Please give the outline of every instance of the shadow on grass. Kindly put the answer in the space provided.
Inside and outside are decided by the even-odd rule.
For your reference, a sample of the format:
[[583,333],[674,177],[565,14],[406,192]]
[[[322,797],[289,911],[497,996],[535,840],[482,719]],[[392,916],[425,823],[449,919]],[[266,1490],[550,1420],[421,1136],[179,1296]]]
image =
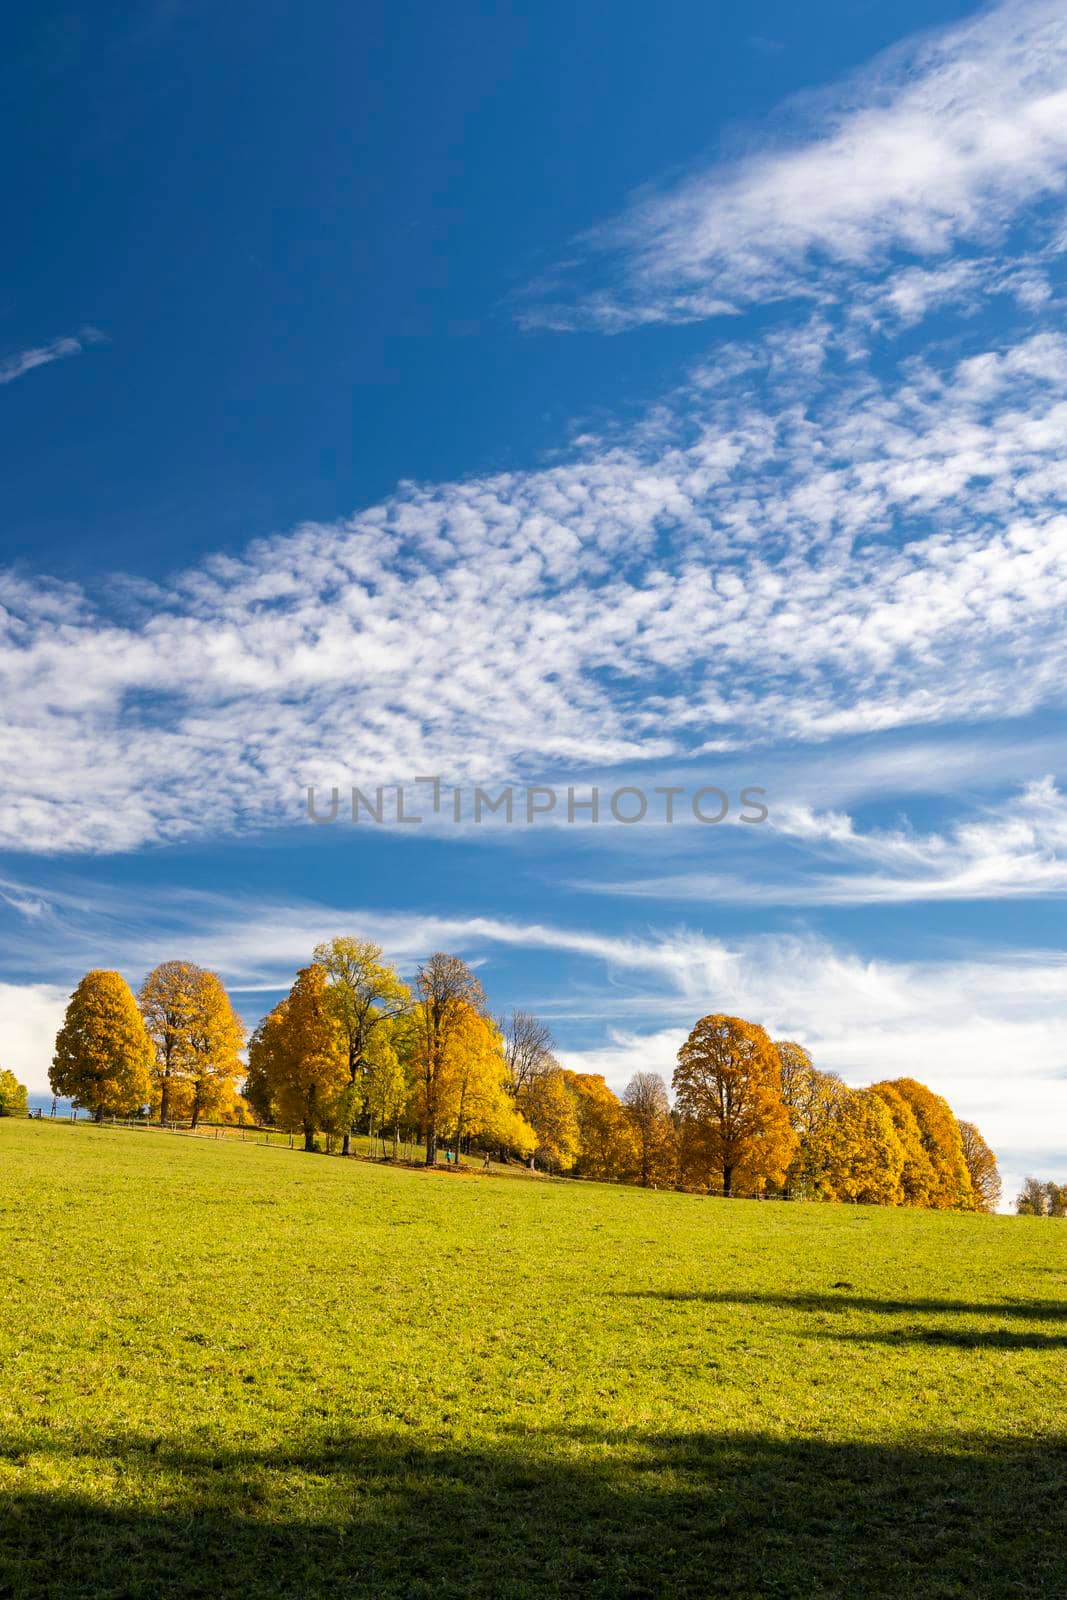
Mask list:
[[869,1330],[850,1333],[824,1332],[815,1336],[839,1342],[879,1344],[892,1348],[919,1344],[955,1349],[1045,1352],[1067,1348],[1067,1334],[1050,1334],[1012,1329],[948,1329],[924,1326],[912,1326],[883,1331]]
[[889,1315],[961,1315],[977,1317],[996,1317],[1029,1321],[1067,1321],[1067,1300],[1018,1300],[971,1302],[962,1300],[922,1298],[890,1299],[836,1292],[832,1288],[822,1292],[807,1292],[794,1294],[730,1291],[637,1290],[624,1292],[623,1298],[654,1299],[668,1302],[764,1306],[793,1311],[828,1312],[852,1310]]
[[432,1596],[517,1600],[535,1596],[640,1600],[644,1597],[837,1597],[1060,1596],[1067,1592],[1067,1443],[966,1439],[899,1447],[703,1434],[676,1436],[601,1435],[585,1429],[469,1447],[407,1435],[354,1436],[282,1451],[183,1452],[160,1442],[100,1438],[72,1453],[26,1444],[23,1471],[49,1487],[19,1491],[6,1472],[0,1503],[0,1593],[24,1600],[165,1600],[347,1597],[416,1600]]
[[[664,1290],[627,1292],[625,1298],[655,1299],[667,1302],[733,1306],[760,1306],[822,1315],[855,1311],[888,1316],[1003,1318],[1032,1322],[1062,1322],[1067,1320],[1067,1303],[1062,1301],[1018,1300],[999,1302],[971,1302],[943,1299],[886,1299],[835,1292],[790,1294],[749,1292]],[[921,1344],[937,1348],[1045,1352],[1067,1348],[1067,1331],[1048,1332],[1017,1328],[945,1327],[932,1322],[916,1322],[892,1329],[858,1328],[844,1333],[821,1327],[806,1330],[807,1337],[832,1341],[902,1347]]]

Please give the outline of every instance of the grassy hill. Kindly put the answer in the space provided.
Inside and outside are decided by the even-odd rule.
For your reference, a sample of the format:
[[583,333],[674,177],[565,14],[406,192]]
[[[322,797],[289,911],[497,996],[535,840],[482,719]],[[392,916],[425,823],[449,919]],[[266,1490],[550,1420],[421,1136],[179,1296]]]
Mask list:
[[79,1125],[0,1121],[0,1594],[30,1597],[180,1597],[605,1596],[1061,1596],[1067,1592],[1067,1226],[1042,1220],[734,1201],[580,1184],[397,1170],[253,1145]]

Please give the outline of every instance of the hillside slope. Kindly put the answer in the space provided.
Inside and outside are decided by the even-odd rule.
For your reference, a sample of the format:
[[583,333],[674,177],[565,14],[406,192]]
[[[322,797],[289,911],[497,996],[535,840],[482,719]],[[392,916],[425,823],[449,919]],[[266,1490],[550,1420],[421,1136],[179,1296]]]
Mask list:
[[518,1596],[1055,1595],[1067,1592],[1067,1384],[1067,1228],[1039,1220],[701,1198],[577,1183],[532,1184],[444,1172],[428,1174],[142,1131],[0,1121],[0,1509],[0,1593],[48,1597]]

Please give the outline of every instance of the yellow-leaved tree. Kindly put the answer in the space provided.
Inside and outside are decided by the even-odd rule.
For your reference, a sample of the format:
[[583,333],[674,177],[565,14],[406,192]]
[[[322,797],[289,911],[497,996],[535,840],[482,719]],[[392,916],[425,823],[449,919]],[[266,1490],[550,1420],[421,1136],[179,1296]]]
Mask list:
[[403,1015],[372,1031],[364,1053],[364,1103],[370,1136],[391,1137],[394,1159],[398,1157],[401,1129],[410,1094],[410,1086],[406,1064],[410,1056],[411,1035],[409,1015]]
[[897,1203],[904,1153],[886,1103],[870,1090],[852,1090],[841,1084],[841,1092],[835,1096],[831,1114],[821,1125],[813,1140],[812,1166],[817,1175],[816,1194],[825,1199],[884,1205]]
[[188,1091],[188,1114],[194,1129],[202,1117],[217,1115],[228,1117],[234,1112],[237,1080],[244,1071],[240,1056],[246,1037],[244,1025],[234,1010],[221,978],[215,972],[201,971],[196,982],[189,1038],[188,1070],[182,1086]]
[[891,1084],[882,1082],[873,1086],[871,1091],[881,1099],[889,1111],[903,1151],[899,1203],[917,1207],[929,1207],[936,1184],[933,1167],[925,1149],[917,1120],[910,1104]]
[[388,1035],[396,1021],[412,1009],[412,994],[391,965],[384,961],[382,948],[373,942],[349,937],[337,937],[316,947],[312,960],[327,976],[327,1001],[345,1037],[349,1075],[348,1105],[341,1114],[349,1117],[342,1134],[342,1155],[348,1155],[356,1119],[363,1110],[371,1110],[367,1100],[372,1061],[372,1047],[382,1034]]
[[839,1076],[815,1068],[809,1053],[795,1041],[778,1041],[776,1045],[782,1071],[782,1097],[798,1142],[783,1185],[787,1194],[820,1199],[830,1193],[830,1182],[825,1169],[827,1151],[824,1137],[840,1103],[850,1092]]
[[236,1108],[236,1083],[244,1069],[239,1055],[245,1041],[245,1027],[235,1013],[220,976],[189,962],[173,960],[158,965],[144,980],[138,998],[145,1025],[154,1046],[153,1103],[163,1124],[175,1117],[189,1118],[194,1129],[205,1116],[230,1117]]
[[88,1109],[98,1122],[106,1115],[128,1115],[141,1110],[149,1102],[154,1051],[132,991],[119,972],[96,968],[85,975],[73,993],[57,1038],[49,1080],[54,1093],[70,1097],[77,1106]]
[[327,980],[323,967],[312,964],[299,972],[289,995],[262,1020],[251,1040],[245,1095],[258,1110],[266,1104],[281,1127],[303,1130],[306,1151],[313,1151],[317,1132],[336,1129],[350,1082],[346,1040],[326,994]]
[[539,1162],[547,1171],[569,1172],[575,1165],[581,1149],[580,1126],[578,1106],[559,1063],[551,1055],[533,1075],[529,1077],[518,1094],[517,1106],[535,1134],[535,1142],[530,1154],[531,1166]]
[[505,1145],[523,1154],[534,1148],[535,1134],[525,1123],[509,1091],[510,1079],[501,1031],[489,1019],[471,1006],[462,1006],[450,1031],[438,1091],[438,1114],[441,1126],[451,1138],[457,1165],[461,1164],[464,1139],[479,1134],[488,1144]]
[[17,1116],[26,1116],[28,1112],[28,1092],[25,1086],[16,1078],[14,1073],[7,1069],[0,1069],[0,1117]]
[[778,1054],[764,1028],[739,1018],[714,1013],[700,1019],[681,1048],[673,1080],[676,1104],[683,1120],[683,1159],[687,1184],[703,1189],[719,1189],[727,1197],[735,1192],[759,1192],[767,1182],[782,1183],[798,1145],[781,1094],[781,1072]]
[[485,1016],[484,994],[477,978],[460,958],[438,951],[419,967],[416,977],[417,1005],[413,1014],[411,1065],[413,1077],[413,1105],[425,1142],[425,1161],[428,1166],[436,1165],[439,1136],[446,1125],[444,1098],[448,1088],[448,1069],[453,1056],[453,1038],[464,1027],[469,1011]]

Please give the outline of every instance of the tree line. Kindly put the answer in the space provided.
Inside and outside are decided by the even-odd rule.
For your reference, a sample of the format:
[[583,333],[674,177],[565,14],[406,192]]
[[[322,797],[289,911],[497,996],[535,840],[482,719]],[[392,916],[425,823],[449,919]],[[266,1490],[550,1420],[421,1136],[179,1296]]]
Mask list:
[[774,1041],[758,1024],[719,1013],[700,1018],[679,1051],[671,1098],[662,1076],[638,1071],[618,1097],[601,1075],[569,1071],[557,1059],[548,1025],[522,1010],[503,1020],[490,1015],[479,978],[461,958],[438,951],[421,964],[408,985],[373,942],[337,937],[317,947],[285,996],[247,1037],[219,976],[186,961],[166,961],[148,974],[136,997],[118,972],[94,969],[75,988],[56,1042],[50,1084],[97,1117],[147,1112],[162,1121],[251,1120],[302,1135],[306,1151],[318,1149],[323,1136],[349,1154],[353,1135],[369,1133],[394,1152],[417,1142],[427,1166],[437,1165],[442,1149],[458,1165],[475,1149],[557,1174],[730,1196],[778,1196],[945,1209],[995,1211],[1001,1190],[995,1157],[975,1125],[957,1119],[945,1100],[914,1079],[900,1077],[857,1090],[815,1066],[808,1052],[794,1041]]

